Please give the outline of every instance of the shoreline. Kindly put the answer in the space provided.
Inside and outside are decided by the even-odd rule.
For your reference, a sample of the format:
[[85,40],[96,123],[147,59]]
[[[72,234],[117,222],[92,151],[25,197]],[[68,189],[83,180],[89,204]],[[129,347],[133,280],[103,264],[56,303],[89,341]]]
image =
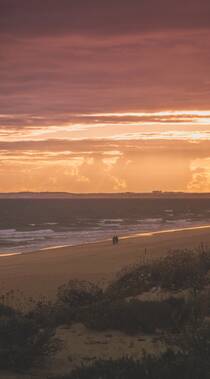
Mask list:
[[[132,239],[144,237],[149,237],[163,234],[180,232],[197,230],[204,229],[210,229],[210,224],[206,225],[200,226],[181,228],[173,229],[167,229],[155,231],[138,233],[121,236],[118,237],[119,241]],[[39,252],[51,250],[63,249],[76,247],[89,246],[108,242],[112,243],[112,238],[109,238],[101,240],[72,245],[67,245],[53,246],[39,249],[38,252]],[[31,251],[33,252],[25,253],[19,253],[13,255],[26,254],[32,254],[37,252],[38,251]]]
[[140,233],[134,234],[136,235],[131,235],[127,237],[128,236],[121,237],[121,239],[127,239],[141,237],[141,236],[144,237],[168,233],[173,233],[185,231],[189,231],[203,229],[210,229],[210,224],[206,225],[194,226],[189,227],[179,228],[167,229],[156,231]]
[[[95,241],[80,243],[73,245],[58,245],[45,247],[38,250],[36,250],[25,252],[13,252],[9,253],[3,252],[2,254],[0,251],[0,258],[19,256],[33,254],[41,252],[47,252],[52,250],[54,251],[63,249],[76,247],[89,246],[108,242],[112,242],[112,238],[106,238],[108,239],[104,239]],[[166,229],[154,231],[150,231],[137,233],[128,234],[128,235],[119,236],[119,240],[126,240],[138,238],[148,237],[170,233],[198,230],[204,229],[210,229],[210,224],[206,224],[208,225],[202,225],[185,227],[181,228]]]

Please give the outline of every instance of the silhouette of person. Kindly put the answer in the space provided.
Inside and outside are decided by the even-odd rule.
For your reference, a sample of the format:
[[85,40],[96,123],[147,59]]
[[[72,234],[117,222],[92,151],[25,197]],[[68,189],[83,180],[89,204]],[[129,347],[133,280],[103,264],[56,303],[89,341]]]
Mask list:
[[119,239],[117,235],[114,235],[112,239],[112,241],[113,245],[118,244]]

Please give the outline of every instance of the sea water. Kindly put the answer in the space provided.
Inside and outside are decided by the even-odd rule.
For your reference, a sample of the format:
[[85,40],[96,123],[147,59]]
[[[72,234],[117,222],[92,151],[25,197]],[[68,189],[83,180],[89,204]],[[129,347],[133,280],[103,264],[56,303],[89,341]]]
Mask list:
[[174,229],[187,228],[193,226],[200,226],[210,224],[210,199],[134,199],[124,198],[113,199],[109,198],[103,199],[86,199],[0,199],[0,254],[26,253],[50,247],[63,246],[71,246],[109,239],[115,234],[119,236],[125,236],[140,233]]

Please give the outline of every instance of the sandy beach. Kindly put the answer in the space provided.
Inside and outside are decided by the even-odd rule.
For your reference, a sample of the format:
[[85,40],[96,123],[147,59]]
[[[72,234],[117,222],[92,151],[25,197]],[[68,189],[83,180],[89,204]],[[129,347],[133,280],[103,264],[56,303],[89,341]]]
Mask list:
[[197,248],[202,242],[206,245],[210,245],[210,225],[205,227],[191,228],[184,230],[157,232],[122,238],[118,245],[113,246],[111,241],[107,241],[71,247],[60,247],[37,252],[10,256],[3,256],[0,260],[0,286],[2,294],[10,290],[18,290],[27,296],[39,297],[42,296],[53,297],[56,293],[56,288],[71,279],[88,280],[104,283],[112,279],[115,274],[124,267],[145,259],[145,248],[146,250],[146,260],[154,259],[165,256],[172,250],[182,248]]

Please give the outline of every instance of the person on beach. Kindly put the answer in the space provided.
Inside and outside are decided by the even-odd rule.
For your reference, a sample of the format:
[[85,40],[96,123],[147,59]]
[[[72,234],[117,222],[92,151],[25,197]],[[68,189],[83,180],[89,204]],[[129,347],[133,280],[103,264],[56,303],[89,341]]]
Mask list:
[[112,241],[113,245],[118,244],[119,239],[117,235],[113,236],[113,237]]

